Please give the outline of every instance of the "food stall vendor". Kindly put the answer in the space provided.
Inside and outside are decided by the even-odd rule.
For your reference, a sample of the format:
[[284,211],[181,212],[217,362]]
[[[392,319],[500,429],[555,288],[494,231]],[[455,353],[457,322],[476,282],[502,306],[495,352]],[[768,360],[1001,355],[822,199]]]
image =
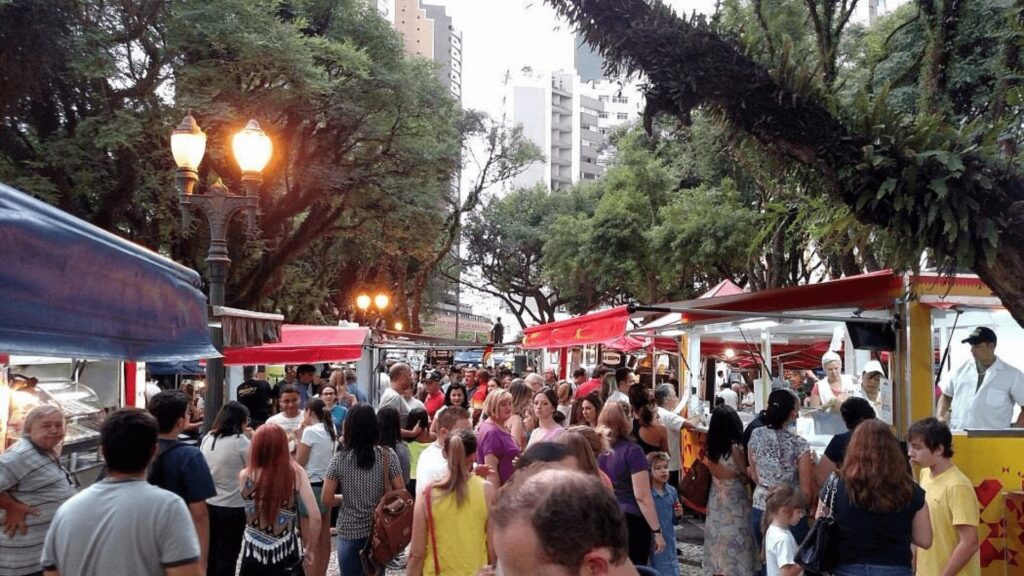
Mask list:
[[838,412],[839,407],[849,396],[857,394],[858,389],[851,375],[842,374],[842,361],[838,353],[829,350],[822,357],[822,366],[826,373],[826,379],[817,382],[812,390],[809,403],[811,407],[822,407],[823,411]]
[[[1010,427],[1015,405],[1024,405],[1024,373],[1001,360],[995,353],[997,342],[996,332],[987,327],[977,327],[962,343],[970,344],[973,359],[967,361],[940,384],[941,392],[936,411],[939,419],[948,421],[952,430],[975,429],[997,429]],[[1024,410],[1016,420],[1017,428],[1024,427]]]
[[891,425],[893,422],[891,384],[886,380],[884,371],[880,362],[876,360],[870,360],[864,366],[861,378],[861,390],[857,395],[868,400],[875,412],[876,417]]

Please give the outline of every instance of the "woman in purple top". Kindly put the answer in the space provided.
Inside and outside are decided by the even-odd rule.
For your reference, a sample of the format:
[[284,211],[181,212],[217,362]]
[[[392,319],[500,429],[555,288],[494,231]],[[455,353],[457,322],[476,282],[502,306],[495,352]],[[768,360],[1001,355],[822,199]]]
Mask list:
[[480,424],[477,433],[478,437],[477,458],[478,463],[489,465],[490,471],[487,479],[497,488],[506,482],[514,471],[513,461],[520,455],[520,447],[505,426],[512,413],[512,396],[507,390],[497,389],[488,394],[483,405],[483,414],[488,418]]
[[631,429],[621,404],[617,402],[609,402],[603,408],[598,420],[599,428],[608,436],[611,451],[601,455],[598,461],[600,469],[611,479],[613,491],[626,520],[628,536],[629,559],[636,565],[647,565],[652,552],[652,532],[654,536],[653,553],[660,553],[665,547],[665,542],[652,495],[648,463],[643,450],[629,439]]

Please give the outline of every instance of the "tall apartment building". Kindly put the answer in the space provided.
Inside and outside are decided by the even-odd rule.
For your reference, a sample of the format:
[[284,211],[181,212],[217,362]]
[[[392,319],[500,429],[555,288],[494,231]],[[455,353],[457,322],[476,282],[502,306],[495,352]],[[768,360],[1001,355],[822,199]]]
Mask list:
[[595,180],[603,174],[614,152],[608,145],[608,135],[615,127],[637,120],[640,109],[640,94],[634,85],[623,86],[607,80],[585,82],[574,72],[536,72],[525,68],[511,81],[509,99],[513,125],[521,126],[525,137],[538,146],[545,155],[545,160],[534,164],[513,181],[514,187],[528,187],[541,183],[553,190],[568,187],[581,180]]
[[453,24],[444,7],[421,3],[421,0],[376,0],[378,11],[402,35],[405,49],[408,53],[429,59],[439,64],[438,76],[440,81],[449,91],[454,98],[461,101],[462,87],[462,34]]

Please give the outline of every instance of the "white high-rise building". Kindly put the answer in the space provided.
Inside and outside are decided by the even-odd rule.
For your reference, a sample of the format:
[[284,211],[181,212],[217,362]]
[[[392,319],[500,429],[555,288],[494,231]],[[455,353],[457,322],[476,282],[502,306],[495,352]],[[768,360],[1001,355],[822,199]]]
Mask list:
[[637,120],[642,104],[637,86],[604,80],[584,82],[573,72],[538,72],[525,68],[511,80],[508,100],[512,124],[522,127],[524,136],[537,145],[545,156],[544,162],[535,163],[512,182],[514,187],[530,187],[542,182],[552,190],[567,187],[582,180],[595,180],[603,174],[613,154],[608,144],[608,135],[617,127]]

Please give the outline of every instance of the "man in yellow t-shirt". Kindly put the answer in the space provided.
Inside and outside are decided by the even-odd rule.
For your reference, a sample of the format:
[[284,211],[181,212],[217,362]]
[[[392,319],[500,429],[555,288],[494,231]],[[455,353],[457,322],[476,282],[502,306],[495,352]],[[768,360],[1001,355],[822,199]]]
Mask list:
[[972,483],[950,460],[953,455],[951,432],[947,425],[934,418],[926,418],[913,424],[908,431],[909,453],[912,461],[921,467],[920,484],[925,491],[930,515],[933,537],[932,546],[928,549],[918,549],[915,573],[920,576],[981,576],[978,529],[980,508]]

